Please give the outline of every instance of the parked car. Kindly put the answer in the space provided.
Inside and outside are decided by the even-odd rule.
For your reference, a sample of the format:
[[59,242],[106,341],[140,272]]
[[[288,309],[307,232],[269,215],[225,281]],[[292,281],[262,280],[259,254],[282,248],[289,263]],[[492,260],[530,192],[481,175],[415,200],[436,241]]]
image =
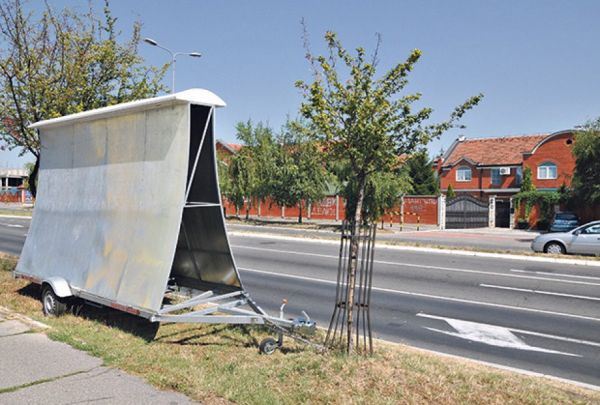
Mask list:
[[559,254],[577,254],[600,255],[600,221],[593,221],[577,228],[571,231],[566,232],[548,233],[537,236],[532,242],[531,247],[535,252],[539,252]]
[[572,230],[576,228],[580,225],[577,215],[571,212],[559,212],[554,215],[553,221],[550,226],[550,232],[566,232]]

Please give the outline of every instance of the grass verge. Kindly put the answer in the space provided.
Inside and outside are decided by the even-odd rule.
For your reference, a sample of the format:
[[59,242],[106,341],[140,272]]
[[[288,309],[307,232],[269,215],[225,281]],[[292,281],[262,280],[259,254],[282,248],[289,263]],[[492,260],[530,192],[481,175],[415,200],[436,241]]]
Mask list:
[[222,403],[233,402],[245,404],[345,403],[459,403],[488,404],[511,403],[578,403],[583,404],[600,402],[600,393],[553,381],[510,373],[456,359],[444,358],[400,345],[378,343],[375,355],[369,358],[350,357],[333,353],[321,354],[287,340],[285,353],[277,352],[271,356],[259,355],[255,346],[266,333],[260,330],[216,325],[162,325],[155,340],[149,341],[144,337],[152,327],[145,320],[106,308],[100,309],[87,307],[77,316],[70,315],[57,318],[42,318],[39,298],[39,288],[23,280],[13,279],[10,272],[16,260],[3,257],[0,261],[0,304],[48,324],[52,327],[45,331],[51,339],[62,341],[103,359],[106,365],[113,366],[139,376],[161,389],[175,390],[206,403]]

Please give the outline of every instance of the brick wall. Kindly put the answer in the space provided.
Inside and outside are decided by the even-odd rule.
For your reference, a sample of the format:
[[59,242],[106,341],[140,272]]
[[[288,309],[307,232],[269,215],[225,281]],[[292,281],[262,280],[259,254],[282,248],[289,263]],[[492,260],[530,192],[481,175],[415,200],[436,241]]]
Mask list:
[[[417,215],[409,215],[410,213],[419,215],[420,224],[438,225],[438,197],[434,196],[405,196],[404,199],[404,223],[413,224],[417,223]],[[311,205],[310,219],[336,221],[336,198],[338,206],[338,216],[339,220],[343,220],[345,213],[345,202],[343,198],[339,196],[327,196],[322,200]],[[265,202],[261,203],[260,217],[282,217],[282,209],[274,203],[268,200]],[[401,219],[400,214],[402,207],[398,206],[386,213],[382,218],[384,222],[399,224]],[[287,219],[296,219],[299,213],[299,209],[296,205],[295,207],[285,207],[284,213],[283,217]],[[225,198],[223,198],[223,206],[227,216],[232,216],[236,214],[235,206]],[[250,210],[250,216],[258,216],[258,204],[254,203]],[[307,207],[303,207],[303,218],[308,218],[308,211]],[[239,212],[240,217],[244,217],[246,213],[245,205]]]
[[[441,190],[445,192],[447,189],[449,184],[451,184],[455,191],[459,191],[462,189],[476,189],[481,188],[480,170],[474,166],[465,161],[459,163],[447,170],[442,171],[440,175],[440,184]],[[456,181],[456,174],[457,170],[462,167],[467,167],[471,168],[472,177],[471,181]]]
[[414,224],[418,221],[416,215],[406,215],[409,214],[416,214],[420,216],[420,224],[438,224],[438,198],[435,196],[404,196],[404,223]]
[[[529,167],[532,172],[533,183],[538,189],[547,188],[558,188],[564,183],[568,186],[570,185],[575,168],[575,159],[572,153],[573,134],[569,133],[557,135],[544,142],[533,154],[524,156],[524,167]],[[537,174],[537,170],[538,166],[546,162],[550,162],[557,165],[557,178],[548,180],[538,179]]]

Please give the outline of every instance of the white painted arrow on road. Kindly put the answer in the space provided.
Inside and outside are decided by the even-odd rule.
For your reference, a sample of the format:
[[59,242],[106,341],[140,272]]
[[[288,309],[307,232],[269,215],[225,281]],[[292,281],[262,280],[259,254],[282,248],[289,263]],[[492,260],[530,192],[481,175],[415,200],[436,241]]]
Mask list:
[[499,347],[556,354],[578,357],[582,357],[580,355],[537,347],[529,345],[512,333],[510,329],[494,325],[487,324],[442,317],[418,312],[417,316],[426,318],[442,320],[446,322],[458,332],[447,331],[429,327],[425,327],[426,329],[437,332],[464,339]]

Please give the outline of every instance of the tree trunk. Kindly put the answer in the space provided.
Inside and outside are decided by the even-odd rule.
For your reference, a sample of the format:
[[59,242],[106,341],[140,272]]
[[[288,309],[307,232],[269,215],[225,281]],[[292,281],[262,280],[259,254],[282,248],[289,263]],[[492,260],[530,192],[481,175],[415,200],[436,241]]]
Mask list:
[[298,204],[299,208],[299,212],[298,221],[299,224],[302,224],[302,202],[299,202]]
[[358,231],[362,221],[362,207],[364,199],[366,180],[363,175],[358,178],[358,192],[356,206],[351,232],[352,237],[350,247],[350,254],[348,274],[347,299],[346,307],[347,321],[347,351],[350,355],[354,350],[353,334],[354,302],[354,297],[356,280],[357,260],[359,249]]
[[39,169],[39,157],[36,156],[36,160],[33,169],[30,174],[28,180],[29,189],[31,193],[33,198],[35,198],[37,193],[37,180]]

